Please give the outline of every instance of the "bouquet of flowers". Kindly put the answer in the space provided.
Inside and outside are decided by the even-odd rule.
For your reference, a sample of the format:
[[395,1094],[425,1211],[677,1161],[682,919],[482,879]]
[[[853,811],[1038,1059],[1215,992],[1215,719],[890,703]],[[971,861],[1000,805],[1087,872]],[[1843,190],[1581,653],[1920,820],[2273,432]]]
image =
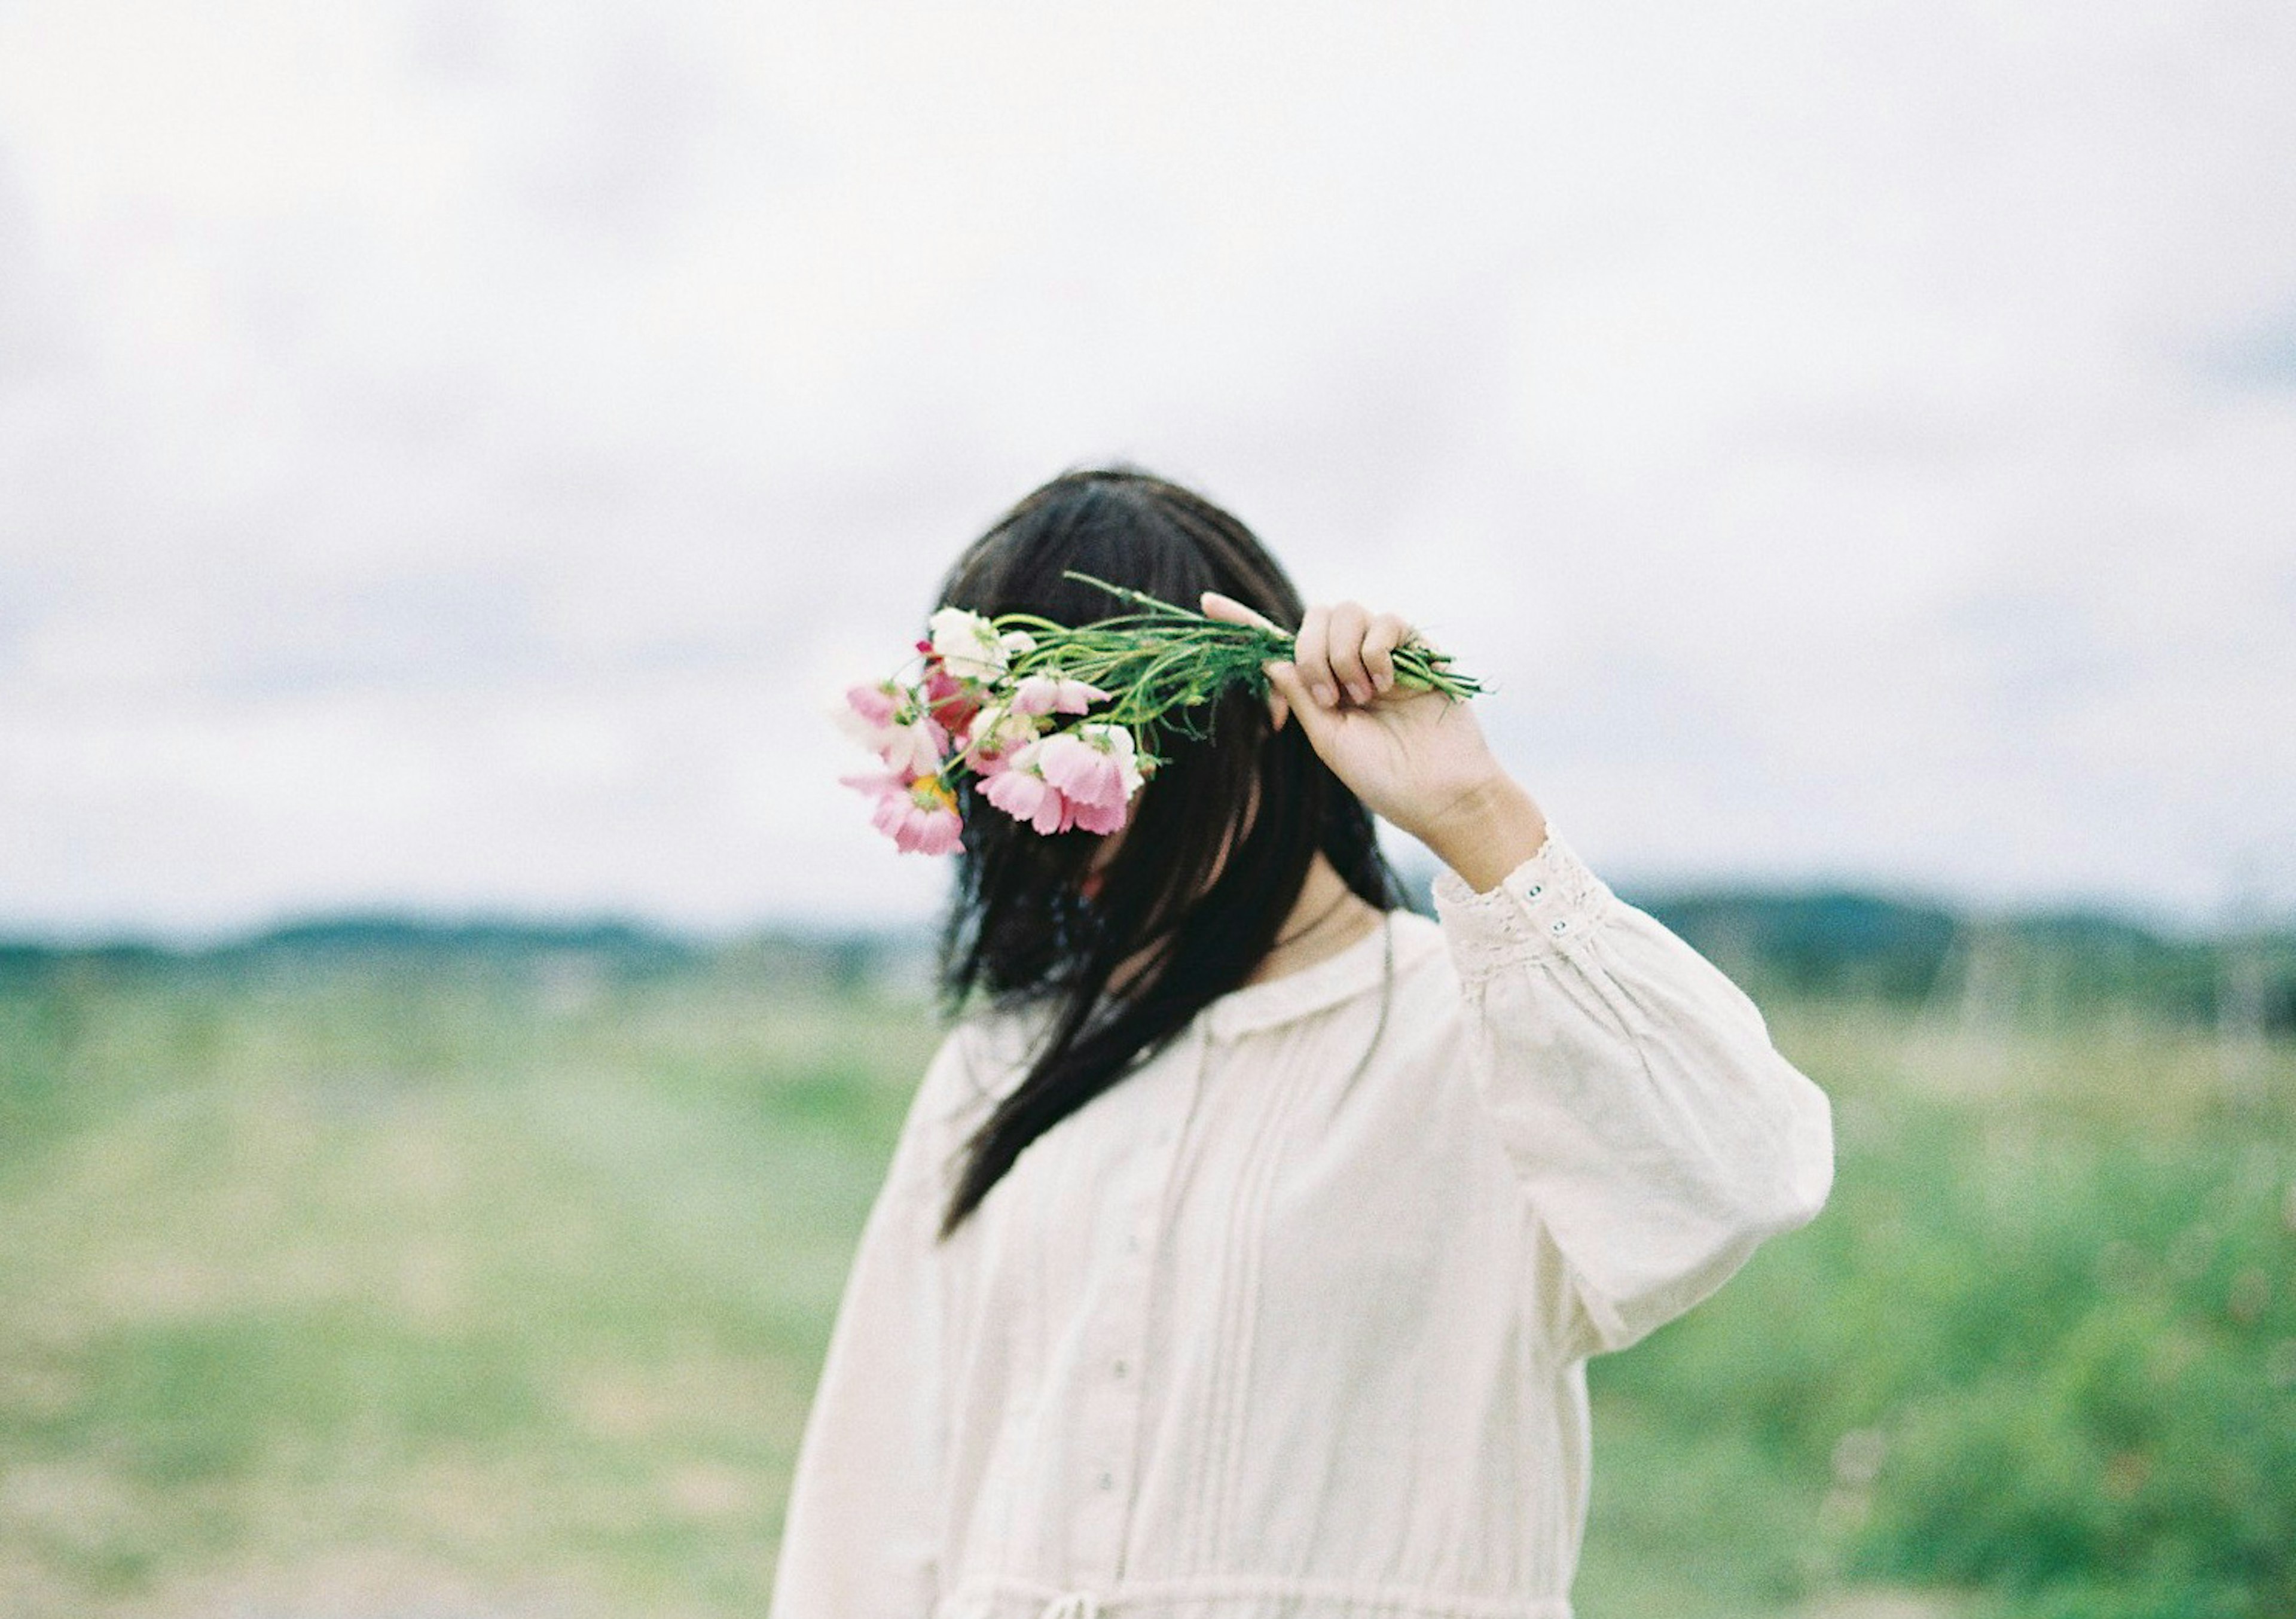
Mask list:
[[[1167,731],[1204,736],[1201,711],[1233,687],[1266,694],[1265,662],[1292,656],[1292,637],[1279,630],[1221,620],[1078,572],[1065,576],[1111,592],[1136,611],[1074,628],[1018,612],[988,618],[953,606],[934,612],[910,662],[888,679],[850,686],[837,718],[879,760],[882,768],[839,779],[873,798],[873,822],[905,852],[950,853],[960,846],[962,827],[954,786],[968,772],[988,803],[1047,834],[1076,828],[1103,834],[1122,828],[1136,794],[1162,760],[1152,750]],[[1448,656],[1412,640],[1392,653],[1398,683],[1464,699],[1484,689],[1475,680],[1451,673]]]

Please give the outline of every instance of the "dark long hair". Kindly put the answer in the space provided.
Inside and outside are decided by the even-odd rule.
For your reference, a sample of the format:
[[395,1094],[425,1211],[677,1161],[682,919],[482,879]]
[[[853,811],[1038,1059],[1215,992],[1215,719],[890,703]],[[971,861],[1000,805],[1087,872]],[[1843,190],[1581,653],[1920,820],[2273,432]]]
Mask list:
[[[964,837],[940,949],[939,988],[952,1015],[978,990],[1003,1009],[1048,1004],[1051,1014],[1027,1073],[972,1133],[942,1222],[944,1237],[964,1222],[1030,1143],[1163,1048],[1211,1000],[1241,986],[1272,946],[1320,850],[1353,891],[1383,912],[1401,904],[1401,885],[1377,846],[1373,815],[1318,758],[1297,722],[1275,730],[1260,697],[1235,689],[1212,707],[1202,739],[1167,733],[1156,745],[1165,762],[1141,790],[1119,846],[1088,899],[1081,884],[1101,838],[1080,829],[1046,836],[984,801],[968,781],[958,789]],[[1066,625],[1087,622],[1128,610],[1106,593],[1062,575],[1072,569],[1194,609],[1203,589],[1217,590],[1254,607],[1286,629],[1298,628],[1305,604],[1281,567],[1244,525],[1202,497],[1134,468],[1072,471],[1028,495],[961,555],[941,587],[939,604],[988,615],[1023,610]],[[1138,955],[1144,964],[1111,989],[1115,970]]]

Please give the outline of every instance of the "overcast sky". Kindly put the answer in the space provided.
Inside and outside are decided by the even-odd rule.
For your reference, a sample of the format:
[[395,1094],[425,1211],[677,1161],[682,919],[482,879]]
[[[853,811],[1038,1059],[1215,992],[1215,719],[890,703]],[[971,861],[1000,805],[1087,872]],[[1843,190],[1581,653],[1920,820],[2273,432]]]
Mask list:
[[1499,688],[1479,710],[1502,755],[1597,867],[1621,881],[1850,881],[1993,904],[2098,901],[2193,923],[2296,903],[2296,12],[2279,0],[2218,4],[214,4],[42,0],[0,9],[0,932],[215,931],[342,906],[634,914],[725,928],[771,916],[919,917],[940,899],[946,867],[891,851],[835,775],[857,765],[822,705],[899,660],[948,558],[1004,505],[1063,465],[1122,456],[1198,484],[1261,531],[1310,596],[1394,606]]

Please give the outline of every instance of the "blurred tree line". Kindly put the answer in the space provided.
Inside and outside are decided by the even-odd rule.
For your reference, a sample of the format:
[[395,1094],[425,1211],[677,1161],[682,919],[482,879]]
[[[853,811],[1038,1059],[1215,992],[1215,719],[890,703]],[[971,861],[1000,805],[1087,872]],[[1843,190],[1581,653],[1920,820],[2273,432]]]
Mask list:
[[[1680,934],[1757,996],[1861,999],[1923,1008],[1939,1018],[2046,1027],[2102,1010],[2266,1037],[2296,1032],[2296,925],[2178,936],[2103,912],[2070,910],[1987,915],[1846,889],[1792,892],[1723,888],[1625,894]],[[376,913],[291,922],[235,941],[178,949],[137,941],[76,945],[0,941],[0,983],[21,983],[78,966],[119,971],[201,969],[226,976],[291,974],[359,966],[537,978],[575,994],[586,977],[603,974],[622,982],[692,972],[706,964],[825,991],[929,988],[932,940],[924,928],[865,930],[784,925],[715,940],[623,921],[539,922],[489,918],[449,920]],[[1414,908],[1431,915],[1424,873],[1410,875]]]

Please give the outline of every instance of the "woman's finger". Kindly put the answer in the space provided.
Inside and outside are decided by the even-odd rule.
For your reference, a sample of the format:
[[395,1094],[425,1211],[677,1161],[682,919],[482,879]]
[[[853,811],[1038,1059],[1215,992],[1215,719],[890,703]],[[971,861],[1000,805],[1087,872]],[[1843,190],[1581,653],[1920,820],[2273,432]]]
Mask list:
[[1375,690],[1382,694],[1391,689],[1396,682],[1392,653],[1411,634],[1410,625],[1399,616],[1392,613],[1382,613],[1373,618],[1363,645],[1363,661]]
[[[1207,590],[1200,594],[1200,607],[1206,616],[1216,620],[1248,625],[1281,635],[1285,632],[1263,613],[1245,604],[1218,591]],[[1288,719],[1292,704],[1280,689],[1271,688],[1267,694],[1267,703],[1273,730],[1281,731]]]
[[1372,682],[1362,656],[1363,643],[1369,625],[1369,614],[1359,603],[1345,600],[1332,608],[1327,628],[1327,650],[1334,678],[1356,704],[1368,704],[1374,694]]
[[1287,712],[1298,714],[1302,730],[1317,748],[1333,719],[1313,702],[1296,664],[1277,660],[1265,666],[1271,684],[1270,702],[1283,703]]
[[1218,620],[1244,624],[1282,634],[1281,629],[1262,613],[1242,602],[1217,591],[1206,590],[1200,595],[1200,606],[1206,616]]
[[1337,687],[1328,654],[1329,610],[1321,604],[1308,605],[1295,639],[1293,661],[1306,689],[1315,703],[1325,708],[1336,707],[1338,700]]

